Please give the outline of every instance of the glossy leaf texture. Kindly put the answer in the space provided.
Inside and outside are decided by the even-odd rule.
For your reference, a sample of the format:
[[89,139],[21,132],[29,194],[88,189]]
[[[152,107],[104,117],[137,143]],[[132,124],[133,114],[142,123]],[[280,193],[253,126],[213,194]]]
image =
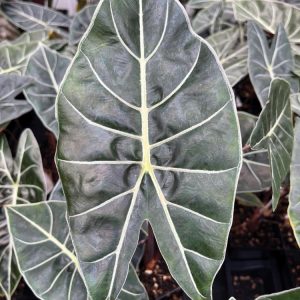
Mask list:
[[[57,103],[59,126],[59,139],[57,153],[57,163],[68,205],[69,221],[75,247],[80,260],[82,270],[92,299],[115,299],[123,286],[128,270],[128,266],[137,245],[140,229],[145,219],[149,220],[161,251],[172,275],[192,300],[210,297],[212,282],[223,261],[229,230],[232,220],[233,203],[241,161],[241,149],[238,125],[232,91],[216,56],[206,42],[193,33],[186,14],[180,3],[174,0],[150,0],[128,1],[105,0],[100,2],[90,26],[81,43],[72,64],[62,84]],[[197,235],[189,234],[197,230]]]
[[54,10],[48,8],[44,6],[31,3],[25,3],[21,1],[1,1],[0,7],[5,16],[16,26],[26,31],[46,30],[51,33],[53,31],[63,36],[67,37],[68,35],[66,31],[70,25],[70,19],[66,16]]
[[67,68],[70,63],[70,59],[50,49],[44,45],[40,45],[36,52],[30,57],[25,73],[26,76],[34,78],[34,83],[25,89],[25,94],[28,101],[33,107],[35,111],[45,126],[57,136],[58,132],[57,123],[55,116],[55,102],[59,87]]
[[[88,299],[87,291],[80,274],[78,261],[75,255],[66,218],[66,206],[65,202],[59,201],[48,201],[35,204],[10,206],[7,209],[9,227],[17,257],[18,265],[25,280],[37,297],[47,300],[58,299]],[[132,266],[130,268],[129,274],[123,289],[118,299],[147,299],[147,295],[136,274]]]
[[[272,182],[271,171],[269,163],[267,150],[258,150],[249,152],[243,154],[243,164],[239,179],[237,191],[239,194],[242,193],[259,192],[264,190],[270,187]],[[249,139],[258,119],[257,117],[248,113],[243,112],[239,112],[238,114],[240,125],[242,141],[242,146],[247,146],[249,143]]]
[[21,94],[24,88],[32,84],[32,79],[28,77],[17,75],[3,74],[5,75],[0,75],[0,127],[1,127],[13,120],[32,110],[31,105],[27,101],[23,100],[16,100],[16,97]]
[[299,157],[300,149],[300,119],[297,117],[294,134],[295,135],[292,160],[291,166],[290,183],[289,207],[288,211],[290,223],[293,229],[296,240],[300,248],[300,155]]
[[293,128],[291,107],[290,100],[290,86],[287,81],[280,79],[274,79],[271,84],[269,99],[261,114],[254,130],[250,138],[250,144],[253,150],[268,149],[268,152],[271,166],[272,176],[272,188],[273,194],[272,198],[273,210],[276,209],[280,196],[280,189],[281,183],[285,178],[289,171],[293,146]]
[[296,47],[296,45],[300,40],[300,31],[298,25],[300,21],[300,8],[278,0],[253,0],[249,1],[239,0],[234,0],[232,2],[235,13],[236,18],[241,21],[253,20],[259,24],[265,30],[271,33],[275,34],[276,31],[279,24],[283,24],[289,40],[292,44],[292,48]]
[[78,262],[74,252],[66,219],[66,212],[65,203],[60,201],[48,201],[35,204],[26,205],[10,206],[7,208],[7,212],[9,227],[17,257],[18,265],[23,277],[35,295],[41,299],[70,299],[87,300],[87,292],[78,270]]
[[273,39],[271,47],[269,49],[269,43],[264,32],[258,25],[253,22],[248,22],[249,59],[248,60],[249,72],[251,80],[262,107],[267,103],[270,89],[270,84],[273,79],[277,77],[282,78],[290,82],[292,91],[297,92],[298,90],[298,82],[293,77],[293,73],[294,66],[293,57],[288,39],[283,26],[279,25],[276,35]]
[[93,14],[96,8],[96,5],[89,5],[85,7],[78,13],[77,13],[71,23],[70,29],[69,44],[74,45],[78,44],[83,35],[87,29],[92,19]]
[[0,75],[5,74],[19,74],[19,75],[23,74],[25,68],[27,64],[28,59],[33,52],[35,51],[38,46],[38,43],[41,42],[46,41],[47,37],[46,31],[36,31],[22,34],[19,38],[11,42],[0,43]]
[[[31,131],[29,130],[25,130],[21,137],[19,142],[15,159],[13,159],[7,142],[4,135],[1,136],[0,141],[0,201],[1,205],[13,205],[41,201],[45,200],[46,194],[46,190],[42,163],[38,145]],[[10,240],[3,250],[0,255],[0,286],[4,293],[7,299],[10,299],[19,282],[20,277],[11,243]],[[6,228],[2,228],[2,230],[6,230]]]
[[240,34],[240,30],[236,25],[234,27],[221,31],[209,36],[207,40],[211,45],[217,53],[220,60],[222,64],[228,78],[232,86],[236,85],[238,82],[248,74],[248,68],[247,64],[248,56],[248,44],[239,43]]
[[300,288],[296,288],[294,289],[288,290],[277,293],[266,295],[261,296],[255,299],[258,300],[298,300],[300,296]]

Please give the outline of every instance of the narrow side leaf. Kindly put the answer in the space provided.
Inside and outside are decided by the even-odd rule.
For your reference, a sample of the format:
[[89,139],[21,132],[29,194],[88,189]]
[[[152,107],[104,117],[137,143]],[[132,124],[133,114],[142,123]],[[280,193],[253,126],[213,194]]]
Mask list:
[[253,149],[257,150],[264,149],[268,149],[269,156],[272,174],[272,185],[273,195],[272,199],[274,211],[276,209],[280,196],[280,189],[281,183],[285,178],[289,170],[291,159],[293,144],[293,128],[290,98],[290,86],[287,81],[280,79],[274,79],[271,84],[269,99],[261,114],[254,130],[250,138],[250,144]]

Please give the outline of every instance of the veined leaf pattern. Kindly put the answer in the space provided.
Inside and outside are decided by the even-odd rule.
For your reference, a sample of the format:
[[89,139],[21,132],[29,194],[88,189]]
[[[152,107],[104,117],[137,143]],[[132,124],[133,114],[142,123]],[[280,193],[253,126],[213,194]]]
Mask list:
[[262,112],[250,138],[250,144],[253,149],[257,150],[264,149],[268,149],[269,156],[272,174],[272,186],[273,194],[272,201],[274,210],[276,209],[280,196],[280,189],[281,183],[285,178],[289,171],[293,145],[293,128],[291,107],[290,100],[290,86],[287,81],[280,79],[274,79],[271,84],[269,99]]
[[57,122],[55,116],[55,102],[59,87],[70,61],[70,59],[50,49],[46,46],[41,44],[34,54],[30,58],[25,73],[25,75],[34,79],[34,83],[25,89],[25,94],[28,101],[33,107],[39,117],[45,126],[54,133],[56,137],[58,133]]
[[20,37],[13,41],[0,44],[0,75],[5,74],[15,74],[22,75],[27,64],[28,59],[33,52],[35,51],[38,46],[38,43],[41,42],[46,41],[47,37],[47,33],[41,29],[40,31],[36,31],[22,34]]
[[253,20],[261,26],[267,31],[271,33],[275,34],[276,31],[279,24],[283,24],[289,40],[292,44],[292,47],[299,43],[300,39],[300,30],[298,25],[300,18],[300,8],[296,6],[277,0],[253,0],[249,1],[239,0],[229,0],[232,2],[236,17],[239,21]]
[[[19,142],[15,159],[13,159],[7,142],[5,136],[2,135],[0,139],[0,201],[1,205],[12,205],[42,201],[46,199],[46,191],[45,182],[41,158],[38,145],[31,131],[29,130],[25,130],[21,137]],[[4,293],[7,299],[10,299],[16,288],[20,279],[20,276],[11,242],[10,240],[0,255],[0,286]]]
[[248,22],[249,57],[248,64],[249,62],[249,71],[251,80],[262,107],[267,103],[269,94],[271,81],[277,77],[282,78],[290,82],[292,90],[297,93],[298,89],[298,81],[292,78],[293,74],[292,74],[294,67],[293,57],[288,39],[283,26],[279,25],[278,30],[272,42],[271,48],[269,48],[268,42],[264,32],[260,27],[253,22]]
[[[242,193],[257,192],[262,191],[270,187],[272,182],[270,165],[269,163],[267,150],[259,150],[246,153],[243,156],[243,164],[240,175],[238,185],[237,192]],[[242,141],[242,145],[245,146],[249,143],[249,139],[258,119],[257,117],[248,113],[243,112],[239,112],[238,114],[241,132]]]
[[24,278],[34,293],[41,299],[70,299],[87,300],[87,292],[78,270],[79,265],[73,249],[68,227],[65,217],[65,202],[57,201],[48,201],[35,204],[25,205],[9,206],[7,209],[8,222],[18,262],[19,268]]
[[49,32],[53,31],[65,37],[69,36],[65,30],[70,26],[70,19],[66,16],[56,11],[43,6],[32,3],[26,3],[19,1],[2,1],[0,5],[1,10],[5,15],[13,24],[22,29],[26,31],[46,30]]
[[[145,219],[149,220],[161,251],[173,276],[192,300],[210,298],[212,282],[223,261],[226,244],[232,218],[233,203],[241,161],[241,145],[232,91],[216,56],[208,44],[193,32],[183,8],[179,2],[174,0],[149,0],[129,1],[103,0],[98,6],[90,26],[81,43],[74,60],[61,85],[57,106],[59,125],[59,139],[57,153],[57,162],[68,205],[69,221],[75,248],[79,257],[84,279],[92,299],[115,299],[121,291],[128,272],[128,266],[137,245],[140,229]],[[191,230],[198,233],[194,236],[190,235]]]
[[9,74],[0,75],[0,126],[3,126],[13,120],[28,112],[32,109],[31,105],[25,100],[16,100],[16,96],[18,96],[24,89],[26,87],[32,84],[32,79],[28,77],[17,75]]
[[77,13],[72,21],[70,28],[69,44],[73,45],[78,44],[83,35],[87,29],[89,25],[95,10],[96,9],[96,5],[89,5],[85,7],[78,13]]
[[228,78],[232,86],[238,83],[241,79],[247,75],[248,71],[247,61],[248,57],[248,45],[244,44],[238,45],[238,40],[240,36],[240,30],[236,25],[234,27],[221,31],[212,35],[207,38],[207,40],[211,45],[217,53],[220,60]]
[[[69,229],[66,219],[66,205],[64,201],[51,201],[34,204],[25,205],[9,206],[7,210],[10,232],[12,236],[15,251],[17,254],[18,265],[24,278],[38,298],[45,300],[64,299],[73,300],[71,299],[82,300],[89,299],[88,294],[80,273],[79,265],[70,236]],[[132,266],[130,266],[130,270],[125,284],[118,299],[123,300],[129,299],[144,300],[148,299],[146,292],[139,280]]]

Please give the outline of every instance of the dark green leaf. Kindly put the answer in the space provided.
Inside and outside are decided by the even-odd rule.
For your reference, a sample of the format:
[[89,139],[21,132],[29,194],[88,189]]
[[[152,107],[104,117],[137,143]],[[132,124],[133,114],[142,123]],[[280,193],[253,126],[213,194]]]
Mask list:
[[27,68],[24,75],[34,78],[34,83],[25,89],[25,94],[28,101],[33,107],[35,111],[45,126],[57,136],[58,132],[57,123],[55,116],[55,102],[59,87],[68,66],[70,62],[69,58],[65,57],[43,45],[40,45],[36,52],[31,57],[28,62]]
[[212,282],[223,261],[232,216],[233,202],[241,161],[241,147],[233,94],[218,61],[208,45],[191,31],[187,16],[179,2],[174,0],[151,1],[105,0],[98,5],[95,17],[81,43],[73,63],[62,84],[58,99],[59,139],[57,153],[57,162],[68,205],[69,220],[76,251],[79,256],[82,270],[92,299],[116,299],[127,277],[129,263],[138,243],[140,229],[145,219],[149,220],[161,251],[173,276],[192,299],[210,298]]
[[290,86],[287,81],[280,79],[274,79],[271,84],[269,99],[261,114],[254,130],[250,138],[250,144],[253,149],[257,150],[264,149],[268,149],[269,156],[272,174],[272,185],[273,195],[272,199],[274,211],[276,209],[280,196],[280,187],[281,183],[285,178],[289,170],[291,159],[293,144],[293,128],[290,98]]
[[269,94],[271,81],[277,77],[282,78],[290,82],[293,91],[298,92],[298,82],[292,78],[292,73],[294,68],[292,52],[291,51],[290,45],[283,26],[279,25],[278,30],[272,42],[271,48],[269,48],[267,39],[262,29],[253,22],[248,22],[249,59],[249,72],[251,80],[262,107],[267,103]]

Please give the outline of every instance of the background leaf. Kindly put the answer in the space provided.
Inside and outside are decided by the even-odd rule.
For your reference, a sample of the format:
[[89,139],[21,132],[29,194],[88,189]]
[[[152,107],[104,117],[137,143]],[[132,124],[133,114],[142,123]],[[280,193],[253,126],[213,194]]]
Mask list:
[[47,36],[45,31],[36,31],[29,33],[25,33],[15,40],[11,42],[1,43],[0,46],[0,74],[19,74],[19,75],[23,74],[25,68],[27,64],[28,59],[32,53],[36,50],[39,42],[46,41]]
[[[242,168],[239,179],[237,191],[238,193],[242,193],[257,192],[262,191],[270,187],[272,182],[271,177],[271,172],[269,163],[267,150],[260,150],[244,153],[243,158],[243,163]],[[249,142],[249,139],[258,119],[257,117],[248,113],[243,112],[239,112],[238,114],[241,132],[242,141],[242,145],[246,146]]]
[[44,6],[31,3],[26,3],[19,1],[10,2],[6,1],[2,1],[0,5],[1,10],[5,15],[13,24],[22,29],[26,31],[46,30],[51,33],[52,31],[56,32],[61,35],[67,37],[67,32],[65,31],[70,25],[70,19],[66,16],[54,10],[48,8]]
[[[26,129],[21,136],[18,146],[15,160],[13,160],[8,144],[4,135],[0,136],[0,201],[1,205],[8,204],[14,205],[22,203],[36,202],[45,200],[46,192],[45,181],[40,153],[38,145],[31,131]],[[7,299],[10,299],[16,288],[20,280],[20,276],[11,242],[8,243],[0,254],[0,285]],[[2,230],[6,230],[6,228],[2,228]]]
[[32,109],[31,105],[25,100],[16,100],[16,96],[20,94],[26,86],[32,85],[32,79],[24,76],[14,75],[4,74],[6,75],[0,75],[0,125],[1,127],[13,120],[28,112]]
[[278,0],[253,0],[249,1],[239,0],[232,1],[234,9],[236,18],[240,21],[250,20],[254,21],[264,28],[267,31],[273,34],[275,34],[278,24],[283,24],[289,40],[292,44],[292,48],[298,49],[296,45],[300,40],[300,31],[298,26],[300,19],[300,8]]
[[[80,274],[78,261],[75,255],[66,218],[66,203],[61,201],[50,201],[27,205],[9,206],[7,210],[10,232],[12,236],[15,250],[17,254],[18,264],[24,278],[35,294],[41,299],[49,300],[58,299],[74,299],[78,300],[82,299],[86,300],[88,297],[85,286]],[[132,266],[130,266],[129,275],[118,299],[120,300],[135,299],[148,299],[146,292],[138,278]]]
[[78,299],[87,300],[87,292],[78,270],[78,262],[73,249],[65,216],[66,211],[64,202],[49,201],[31,205],[8,206],[7,210],[10,232],[12,236],[14,247],[17,254],[18,264],[21,272],[28,285],[37,296],[42,299]]
[[55,116],[55,102],[59,87],[68,66],[70,62],[69,58],[65,57],[43,45],[40,45],[36,52],[30,57],[25,74],[30,77],[34,78],[34,83],[25,89],[25,94],[28,101],[33,107],[43,124],[57,136],[58,132],[57,123]]
[[277,77],[282,78],[290,82],[292,91],[297,92],[298,88],[298,82],[292,78],[292,74],[294,66],[293,63],[293,57],[291,51],[289,42],[284,30],[283,26],[279,25],[278,30],[272,42],[271,48],[269,48],[269,43],[264,33],[260,27],[253,22],[248,22],[249,64],[249,70],[250,78],[262,107],[267,103],[270,89],[270,84],[273,79]]
[[96,5],[89,5],[85,7],[78,13],[77,13],[72,21],[70,28],[69,44],[73,45],[78,44],[83,35],[87,29],[91,21],[94,12],[96,8]]
[[248,45],[239,42],[240,34],[240,30],[236,25],[234,27],[221,31],[209,36],[207,40],[212,46],[216,51],[223,66],[226,74],[232,86],[236,84],[243,78],[248,74],[247,57],[248,59]]
[[238,194],[237,194],[236,198],[239,203],[245,206],[254,207],[263,207],[263,203],[262,202],[255,194],[251,193],[240,193]]

